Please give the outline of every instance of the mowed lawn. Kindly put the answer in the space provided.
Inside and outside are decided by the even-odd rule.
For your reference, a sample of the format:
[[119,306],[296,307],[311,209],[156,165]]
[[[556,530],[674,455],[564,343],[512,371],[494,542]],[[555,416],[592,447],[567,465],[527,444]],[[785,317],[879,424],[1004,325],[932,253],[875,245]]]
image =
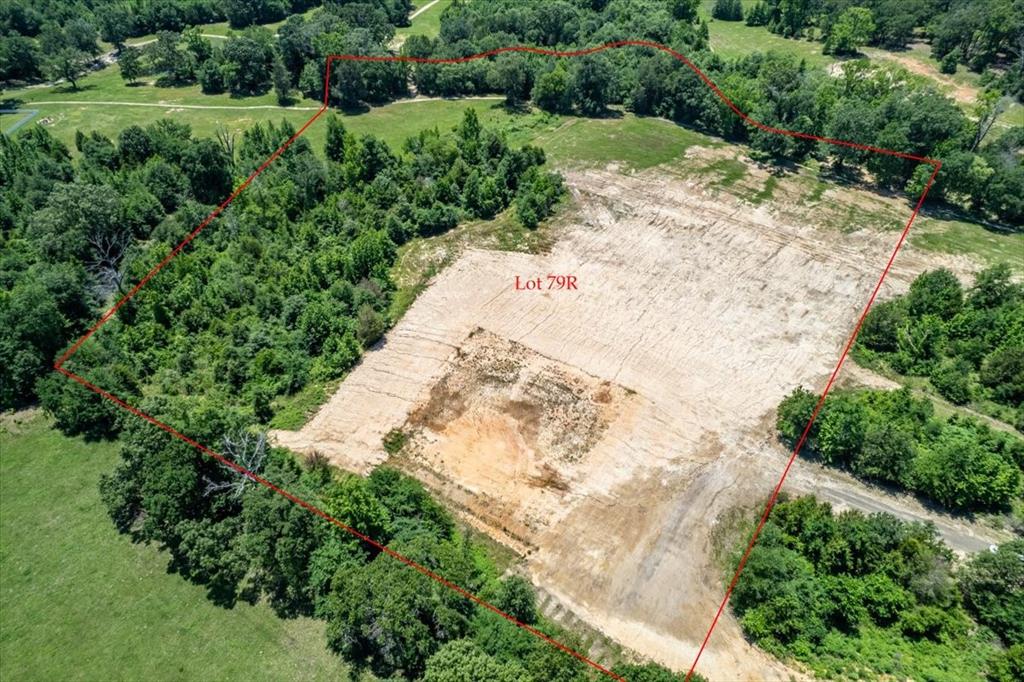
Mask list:
[[437,37],[440,31],[441,15],[448,6],[452,4],[452,0],[438,0],[434,5],[429,4],[434,0],[414,0],[414,13],[422,8],[426,8],[412,20],[411,25],[407,27],[397,27],[395,36],[404,37],[415,35],[421,35],[431,37]]
[[230,610],[215,606],[205,598],[205,589],[167,572],[168,555],[151,546],[137,545],[115,532],[96,491],[100,474],[111,470],[118,458],[116,443],[90,443],[64,437],[49,427],[47,419],[36,411],[0,416],[0,680],[226,680],[348,680],[346,665],[326,649],[323,623],[309,619],[280,620],[268,607],[241,604]]
[[[808,66],[823,68],[837,59],[822,53],[822,43],[805,39],[789,39],[773,33],[762,26],[754,27],[746,25],[744,21],[723,21],[712,18],[711,13],[715,0],[703,0],[699,9],[699,16],[708,22],[710,46],[713,51],[725,57],[738,57],[757,51],[764,52],[773,51],[792,54],[796,57],[807,60]],[[758,0],[742,0],[745,15],[756,4]]]

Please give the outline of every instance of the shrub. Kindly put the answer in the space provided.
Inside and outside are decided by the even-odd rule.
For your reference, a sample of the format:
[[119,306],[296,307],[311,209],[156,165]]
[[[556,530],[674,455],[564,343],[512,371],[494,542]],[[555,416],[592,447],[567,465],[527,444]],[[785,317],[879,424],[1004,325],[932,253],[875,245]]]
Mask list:
[[961,405],[970,401],[972,396],[970,376],[972,368],[968,363],[962,360],[946,359],[934,365],[929,375],[930,380],[940,394],[952,403]]

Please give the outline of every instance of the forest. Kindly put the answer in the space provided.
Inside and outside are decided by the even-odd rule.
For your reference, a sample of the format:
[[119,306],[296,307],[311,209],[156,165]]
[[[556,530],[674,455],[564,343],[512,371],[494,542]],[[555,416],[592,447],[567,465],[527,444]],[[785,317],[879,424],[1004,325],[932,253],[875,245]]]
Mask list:
[[[419,679],[428,682],[475,682],[483,679],[510,682],[588,682],[600,674],[551,645],[351,535],[325,523],[291,501],[249,480],[140,419],[126,423],[120,466],[101,481],[101,494],[117,527],[138,542],[157,542],[170,553],[170,570],[207,587],[209,598],[222,605],[266,599],[281,616],[311,615],[326,621],[327,645],[360,670],[369,670],[382,679]],[[578,650],[584,648],[578,637],[547,621],[538,612],[532,584],[515,574],[502,576],[485,548],[470,538],[418,482],[393,469],[377,468],[366,478],[333,470],[322,457],[310,456],[300,463],[291,452],[270,448],[241,410],[224,411],[216,402],[145,398],[140,407],[165,422],[183,425],[202,442],[220,442],[226,455],[382,544],[477,595],[515,618]],[[654,664],[622,664],[614,669],[634,682],[674,682],[682,678]]]
[[956,405],[977,404],[983,412],[991,405],[994,414],[1024,433],[1024,287],[1014,280],[1009,264],[1000,264],[981,271],[976,276],[973,288],[965,291],[956,277],[945,269],[922,274],[913,282],[908,293],[875,306],[866,318],[856,353],[857,360],[869,366],[879,366],[905,376],[924,377],[942,397]]
[[[299,391],[310,379],[325,380],[342,375],[391,323],[388,310],[394,287],[388,275],[398,246],[414,237],[440,234],[467,218],[491,218],[509,206],[531,227],[549,213],[562,190],[560,176],[540,168],[545,155],[536,147],[509,148],[500,135],[481,126],[472,108],[455,131],[426,130],[395,152],[372,136],[356,137],[330,116],[323,161],[301,137],[243,194],[207,232],[125,307],[73,360],[76,371],[129,400],[155,389],[164,396],[199,396],[225,405],[242,406],[261,424],[273,418],[273,398]],[[252,127],[240,138],[192,139],[187,126],[164,120],[148,126],[124,128],[116,142],[94,133],[78,137],[81,160],[73,164],[67,150],[38,126],[16,140],[0,139],[4,191],[1,205],[6,241],[1,271],[6,293],[0,301],[0,351],[4,360],[1,404],[6,410],[40,398],[64,432],[98,438],[117,432],[117,411],[98,396],[48,370],[56,355],[107,306],[175,247],[231,189],[295,132],[287,124]]]
[[1024,96],[1024,64],[1022,60],[1020,36],[1024,28],[1024,6],[1017,0],[768,0],[756,4],[745,17],[728,2],[723,3],[727,16],[718,17],[728,20],[744,19],[748,25],[766,26],[770,31],[791,38],[813,37],[824,43],[826,51],[837,55],[855,54],[861,46],[870,45],[892,50],[906,49],[919,27],[930,42],[933,56],[941,60],[943,72],[953,73],[959,63],[978,73],[1001,61],[1007,66],[1005,73],[996,77],[999,89],[1019,98]]
[[[311,615],[327,621],[327,645],[359,669],[368,669],[379,677],[448,682],[479,679],[535,682],[591,680],[594,674],[580,662],[444,586],[336,527],[329,526],[286,498],[256,484],[139,419],[126,424],[120,466],[101,481],[101,494],[117,527],[138,542],[157,542],[169,551],[171,570],[207,587],[209,598],[220,604],[266,599],[281,616]],[[189,432],[208,442],[221,442],[224,454],[380,543],[486,599],[521,622],[534,626],[572,647],[581,647],[577,638],[539,616],[532,585],[517,575],[502,577],[487,551],[458,528],[451,516],[416,481],[392,469],[378,468],[365,478],[333,470],[322,457],[311,456],[301,463],[289,452],[272,448],[252,427],[252,419],[238,410],[226,412],[208,401],[185,402],[161,397],[142,400],[142,409],[168,423],[187,424]],[[632,679],[670,682],[677,678],[655,665],[628,666]]]
[[[1024,7],[1006,0],[977,3],[918,0],[897,10],[889,0],[855,3],[844,0],[775,0],[754,7],[769,28],[795,40],[809,32],[820,35],[834,53],[852,52],[865,43],[898,50],[920,26],[939,57],[966,61],[974,69],[994,75],[970,115],[937,90],[934,83],[893,67],[855,60],[844,62],[839,78],[811,69],[791,55],[765,53],[729,61],[709,51],[707,24],[698,19],[696,0],[527,1],[497,0],[487,3],[455,2],[445,10],[439,37],[409,36],[400,53],[409,57],[458,58],[514,43],[565,49],[624,39],[656,40],[686,55],[733,99],[739,108],[765,124],[943,160],[943,165],[930,196],[982,219],[995,220],[1018,230],[1024,225],[1024,135],[1020,126],[993,130],[1004,96],[1022,97],[1020,36],[1024,30]],[[116,45],[127,36],[155,30],[154,43],[121,51],[122,75],[131,80],[147,73],[166,83],[199,83],[207,93],[256,94],[274,89],[283,104],[296,92],[321,101],[325,60],[328,54],[388,55],[396,25],[406,21],[407,1],[329,2],[311,15],[291,14],[274,35],[268,30],[250,26],[215,46],[188,25],[223,17],[212,3],[179,1],[158,12],[148,3],[120,18],[122,29],[102,28],[99,17],[122,16],[117,12],[69,12],[56,4],[12,3],[0,17],[8,35],[2,38],[3,63],[29,71],[0,74],[0,81],[31,80],[47,75],[74,81],[98,52],[98,36]],[[408,96],[413,90],[422,95],[448,96],[502,93],[512,106],[529,101],[548,111],[598,117],[615,115],[616,106],[643,115],[660,116],[731,141],[749,144],[755,159],[785,167],[811,159],[826,162],[826,175],[919,196],[932,167],[905,159],[767,133],[743,123],[681,61],[647,48],[627,48],[567,61],[517,53],[456,65],[348,62],[337,64],[327,93],[330,103],[351,109]],[[237,29],[306,9],[310,2],[224,3],[224,12]],[[736,10],[723,5],[717,12],[732,15]]]
[[[409,96],[502,95],[509,112],[529,108],[582,117],[655,116],[746,146],[752,158],[781,172],[815,161],[823,178],[917,199],[932,168],[911,161],[765,133],[741,122],[687,66],[661,52],[628,47],[568,61],[515,53],[459,65],[339,62],[324,93],[324,64],[329,54],[454,58],[516,43],[568,49],[623,39],[655,40],[685,54],[751,116],[770,125],[943,159],[931,197],[963,216],[1024,230],[1024,127],[999,128],[1000,97],[1024,97],[1022,0],[769,0],[745,10],[736,0],[714,2],[714,21],[743,21],[795,40],[817,39],[832,56],[850,58],[833,77],[787,54],[769,53],[728,60],[712,52],[696,0],[456,0],[444,13],[438,38],[412,34],[398,47],[395,28],[408,24],[410,0],[91,0],[12,0],[0,6],[0,85],[63,79],[71,89],[110,52],[127,84],[148,80],[241,98],[271,92],[283,106],[300,94],[351,112]],[[117,529],[132,539],[167,548],[170,570],[200,585],[217,605],[268,601],[282,617],[312,616],[326,623],[327,645],[358,670],[396,679],[564,682],[598,679],[594,671],[493,614],[179,442],[50,370],[55,359],[296,130],[286,121],[198,138],[188,126],[169,119],[124,127],[116,137],[80,130],[72,151],[39,125],[0,139],[0,411],[40,404],[63,433],[121,442],[121,464],[101,481],[102,499]],[[284,402],[308,386],[342,378],[395,321],[393,269],[401,245],[505,212],[530,229],[551,215],[566,190],[538,147],[513,147],[470,109],[454,130],[426,130],[393,149],[374,136],[355,136],[336,115],[324,115],[327,143],[317,150],[301,137],[198,238],[72,358],[71,370],[573,648],[584,649],[584,641],[541,616],[529,581],[509,573],[417,481],[386,467],[361,478],[269,446],[264,433]],[[1024,610],[1019,539],[959,564],[930,527],[830,508],[805,497],[777,505],[731,602],[747,636],[774,654],[799,660],[820,674],[962,679],[983,670],[997,682],[1024,676]],[[992,416],[1024,430],[1024,291],[1009,266],[992,266],[967,289],[946,270],[923,274],[904,296],[874,306],[854,350],[857,361],[925,389],[843,389],[830,394],[802,454],[959,514],[1010,513],[1017,532],[1024,484],[1024,440],[981,417]],[[986,92],[968,113],[926,79],[857,58],[864,46],[901,49],[923,36],[947,73],[960,65],[984,74]],[[778,406],[778,436],[793,445],[810,419],[819,396],[799,387]],[[613,669],[633,682],[669,682],[681,677],[655,665],[619,662]],[[929,392],[982,414],[971,418],[935,408]],[[198,26],[227,21],[231,35],[212,42]],[[125,41],[151,36],[143,47]]]
[[[958,566],[949,550],[929,525],[905,522],[887,514],[865,515],[856,511],[837,512],[812,497],[791,498],[781,497],[746,563],[743,579],[737,585],[730,603],[746,634],[768,651],[803,662],[824,678],[862,679],[877,677],[947,680],[976,679],[980,670],[993,682],[1011,682],[1024,670],[1024,562],[1020,561],[1024,540],[1009,541]],[[735,547],[734,567],[747,543]]]
[[[955,412],[945,417],[936,416],[933,402],[905,386],[899,390],[843,389],[829,394],[802,450],[830,465],[847,469],[861,478],[910,490],[949,509],[966,512],[1005,511],[1020,505],[1024,472],[1024,439],[989,425],[983,419]],[[874,305],[864,323],[854,355],[860,363],[895,370],[899,376],[924,377],[940,396],[957,405],[984,400],[1012,416],[1018,430],[1024,433],[1024,291],[1005,264],[979,271],[971,288],[965,291],[957,278],[947,270],[930,271],[916,277],[907,294]],[[778,407],[777,430],[782,439],[795,446],[818,403],[818,396],[798,386]]]

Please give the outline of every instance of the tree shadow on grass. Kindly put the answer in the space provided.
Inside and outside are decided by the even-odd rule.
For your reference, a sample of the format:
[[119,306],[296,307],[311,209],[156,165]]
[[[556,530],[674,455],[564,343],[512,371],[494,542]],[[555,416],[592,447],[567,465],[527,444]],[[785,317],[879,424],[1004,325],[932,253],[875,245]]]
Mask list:
[[54,85],[52,91],[53,94],[78,94],[95,90],[97,89],[97,85],[89,83],[83,84],[79,83],[78,87],[74,87],[69,83],[61,83],[63,84]]

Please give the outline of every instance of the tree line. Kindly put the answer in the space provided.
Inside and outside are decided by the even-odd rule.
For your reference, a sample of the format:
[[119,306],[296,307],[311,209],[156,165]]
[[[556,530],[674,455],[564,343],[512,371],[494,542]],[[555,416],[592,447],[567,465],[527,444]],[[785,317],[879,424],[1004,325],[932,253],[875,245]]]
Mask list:
[[[811,36],[822,40],[825,52],[840,55],[853,55],[866,44],[890,50],[905,50],[918,33],[930,42],[932,56],[940,60],[942,72],[955,73],[958,63],[985,75],[1001,92],[1021,99],[1024,95],[1024,42],[1024,20],[1020,3],[1013,0],[765,0],[754,5],[745,15],[747,25],[766,27],[774,33],[796,39]],[[731,14],[717,18],[737,20],[741,17]],[[999,71],[986,70],[999,65]],[[730,6],[729,2],[722,0],[719,4]]]
[[[902,521],[889,514],[835,513],[829,504],[807,497],[791,499],[781,496],[748,559],[730,603],[748,637],[773,654],[805,663],[818,677],[869,679],[879,677],[946,680],[977,679],[982,675],[992,682],[1011,682],[1024,670],[1024,540],[1012,540],[991,551],[980,552],[959,565],[953,553],[939,538],[934,526]],[[732,547],[734,568],[747,544]]]
[[[139,542],[157,542],[168,551],[170,568],[184,578],[206,586],[209,599],[221,605],[264,600],[282,617],[310,616],[325,620],[327,645],[358,670],[370,670],[380,678],[451,682],[490,680],[513,682],[592,682],[599,677],[583,663],[363,541],[136,418],[126,423],[119,466],[100,481],[101,495],[117,528]],[[206,397],[185,400],[171,395],[143,399],[141,409],[168,423],[177,425],[202,442],[216,443],[223,454],[383,545],[489,601],[508,614],[577,650],[586,650],[580,638],[542,617],[531,582],[514,574],[502,575],[485,548],[468,536],[416,480],[383,466],[364,478],[332,469],[321,456],[313,455],[301,462],[290,452],[269,447],[248,414]],[[616,671],[636,682],[678,682],[683,678],[653,664],[617,666]]]
[[[907,375],[925,377],[939,394],[955,404],[969,404],[1007,420],[1024,432],[1024,288],[1015,281],[1008,266],[1002,263],[980,271],[968,291],[948,270],[929,271],[917,277],[906,294],[875,305],[866,318],[853,353],[861,364]],[[841,390],[830,393],[810,431],[804,451],[831,465],[846,468],[859,477],[907,489],[952,510],[973,512],[1009,509],[1021,500],[1024,459],[1024,440],[957,413],[945,418],[936,417],[931,400],[914,396],[908,387],[897,390]],[[799,387],[779,404],[777,426],[781,438],[794,444],[803,433],[819,397]]]
[[[884,190],[899,190],[916,199],[933,169],[911,160],[770,133],[745,124],[685,65],[668,55],[643,48],[627,48],[566,60],[517,53],[460,64],[408,64],[393,62],[337,62],[324,94],[325,61],[331,53],[387,57],[400,9],[381,0],[379,4],[328,3],[309,16],[293,15],[279,28],[276,41],[267,30],[250,29],[215,47],[193,30],[161,32],[146,50],[126,50],[121,59],[121,73],[131,80],[148,72],[169,83],[198,82],[206,93],[260,94],[274,88],[281,103],[287,103],[296,89],[307,97],[354,109],[417,93],[441,97],[501,92],[513,108],[528,102],[553,113],[592,116],[613,115],[612,106],[663,118],[750,146],[757,160],[784,165],[815,159],[823,161],[825,174],[873,184]],[[792,56],[758,53],[728,61],[709,50],[707,25],[698,20],[696,0],[611,0],[607,2],[497,0],[487,3],[454,3],[443,12],[440,37],[410,36],[400,51],[410,57],[459,58],[516,43],[568,49],[634,37],[663,43],[686,55],[724,90],[740,109],[765,124],[943,160],[944,165],[929,196],[988,220],[997,220],[1018,230],[1024,223],[1024,130],[1018,125],[1000,132],[994,126],[1008,89],[995,83],[982,95],[969,116],[929,81],[892,65],[872,65],[863,60],[846,62],[836,77],[809,68]],[[835,4],[838,16],[828,39],[843,45],[862,29],[864,7]],[[791,24],[821,14],[811,2],[787,1],[773,5]],[[919,18],[886,5],[878,5],[876,15]]]
[[[848,469],[860,477],[910,490],[949,509],[970,512],[1007,510],[1021,499],[1024,440],[1006,432],[993,429],[976,419],[955,414],[944,419],[936,417],[931,400],[915,397],[908,387],[896,390],[838,390],[829,394],[804,446],[803,453],[816,456],[829,465]],[[786,442],[794,444],[803,432],[818,401],[818,395],[799,387],[779,404],[777,423],[778,432]]]
[[[323,161],[300,137],[202,236],[136,295],[73,359],[73,368],[129,402],[152,389],[166,395],[215,397],[226,404],[242,406],[262,424],[274,417],[276,399],[296,393],[311,380],[322,381],[342,375],[391,323],[389,308],[394,289],[389,273],[398,246],[412,238],[443,233],[465,218],[490,218],[510,207],[530,226],[547,216],[563,190],[560,177],[541,168],[545,156],[538,147],[509,148],[502,135],[481,126],[472,108],[454,131],[424,130],[397,152],[373,136],[355,137],[330,115]],[[64,432],[102,438],[120,427],[104,400],[49,370],[54,359],[100,312],[158,262],[230,192],[235,180],[249,174],[295,131],[288,123],[253,126],[237,140],[225,133],[214,139],[193,139],[188,126],[165,119],[147,127],[129,126],[114,141],[96,133],[76,137],[82,160],[73,164],[67,149],[38,126],[16,139],[0,138],[3,235],[0,353],[3,377],[0,401],[4,409],[30,403],[38,396]]]
[[[999,90],[988,90],[969,117],[929,81],[891,65],[876,66],[863,61],[846,62],[837,78],[809,68],[791,55],[757,53],[731,61],[709,51],[707,26],[697,21],[693,4],[636,0],[591,4],[497,0],[488,4],[455,3],[443,13],[440,37],[410,36],[401,52],[412,57],[457,58],[512,44],[530,44],[566,49],[630,38],[658,41],[684,54],[722,88],[740,109],[765,124],[944,160],[943,168],[930,195],[985,218],[992,218],[1019,228],[1024,222],[1024,170],[1020,152],[1024,147],[1024,129],[1015,126],[996,136],[990,133],[1003,105]],[[660,116],[733,141],[748,143],[757,159],[782,165],[814,158],[826,162],[826,172],[919,196],[932,168],[906,159],[770,133],[745,124],[686,65],[668,55],[645,48],[624,48],[567,60],[517,53],[461,64],[413,64],[410,70],[417,92],[441,96],[502,92],[511,106],[530,100],[540,108],[556,113],[595,116],[610,115],[609,105],[621,106],[640,115]]]
[[[316,15],[334,17],[353,30],[367,24],[392,33],[395,26],[406,26],[412,5],[409,0],[167,0],[126,3],[116,0],[101,0],[84,4],[47,0],[43,2],[12,0],[0,7],[0,81],[34,81],[43,78],[68,80],[74,86],[78,77],[101,52],[99,39],[111,44],[120,52],[134,52],[124,44],[128,38],[152,34],[180,34],[192,27],[226,20],[231,28],[240,29],[282,20],[319,6],[324,9]],[[169,40],[165,40],[164,51],[165,56]]]
[[[991,411],[1024,432],[1024,286],[1014,281],[1012,272],[1006,263],[982,270],[976,275],[974,284],[967,292],[951,272],[942,269],[922,274],[912,284],[908,293],[874,306],[865,320],[855,352],[858,361],[871,366],[880,366],[904,375],[925,377],[940,395],[956,405],[972,403],[984,411]],[[995,410],[985,408],[988,403],[994,404]]]

